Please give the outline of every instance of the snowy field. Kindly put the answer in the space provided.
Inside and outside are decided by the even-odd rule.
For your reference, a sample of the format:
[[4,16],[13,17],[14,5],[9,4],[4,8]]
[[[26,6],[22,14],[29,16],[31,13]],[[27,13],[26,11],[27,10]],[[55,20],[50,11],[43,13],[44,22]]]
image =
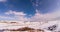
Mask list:
[[[45,31],[46,32],[59,32],[60,28],[60,21],[49,21],[47,22],[18,22],[14,23],[6,22],[0,22],[0,30],[7,29],[16,29],[24,27],[28,27],[36,29],[41,29]],[[52,28],[49,28],[50,27]]]

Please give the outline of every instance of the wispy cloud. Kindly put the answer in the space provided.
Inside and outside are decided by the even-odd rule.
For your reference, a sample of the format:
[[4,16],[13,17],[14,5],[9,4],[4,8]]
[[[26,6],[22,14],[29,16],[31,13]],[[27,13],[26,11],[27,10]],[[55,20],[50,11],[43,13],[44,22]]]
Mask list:
[[55,19],[56,20],[57,18],[57,21],[59,16],[60,18],[60,10],[57,10],[53,12],[44,14],[38,13],[40,12],[38,10],[35,11],[38,11],[38,12],[34,13],[36,14],[30,18],[30,21],[45,21],[54,20]]
[[4,13],[9,16],[10,14],[12,16],[13,14],[13,18],[14,16],[16,20],[25,21],[27,21],[27,18],[24,16],[28,15],[23,12],[18,12],[10,10],[7,12]]
[[18,12],[10,10],[9,11],[4,14],[11,15],[9,14],[20,15],[20,16],[23,15],[21,16],[27,15],[22,12]]

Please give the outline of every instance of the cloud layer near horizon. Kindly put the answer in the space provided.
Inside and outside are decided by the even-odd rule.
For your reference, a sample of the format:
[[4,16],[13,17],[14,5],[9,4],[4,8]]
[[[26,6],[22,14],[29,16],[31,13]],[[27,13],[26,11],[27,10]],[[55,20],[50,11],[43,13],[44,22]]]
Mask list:
[[45,21],[54,20],[58,20],[58,19],[60,16],[60,10],[56,10],[50,13],[43,14],[39,13],[38,9],[34,16],[33,16],[29,19],[32,21]]
[[[46,21],[55,20],[53,19],[58,20],[60,16],[60,10],[57,10],[53,12],[44,14],[39,13],[39,11],[37,9],[35,15],[30,18],[26,18],[28,17],[25,15],[28,15],[23,12],[18,12],[10,10],[4,13],[4,14],[8,16],[0,16],[0,18],[9,19],[13,19],[11,20],[15,19],[14,20],[27,21]],[[14,17],[11,17],[12,16]]]

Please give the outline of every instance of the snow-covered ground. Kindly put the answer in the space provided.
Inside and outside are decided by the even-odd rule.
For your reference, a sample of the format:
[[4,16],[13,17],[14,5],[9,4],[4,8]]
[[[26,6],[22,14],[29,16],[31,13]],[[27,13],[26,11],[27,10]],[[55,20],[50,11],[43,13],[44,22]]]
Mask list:
[[42,22],[22,22],[18,21],[20,22],[16,21],[15,22],[17,23],[12,23],[5,21],[7,22],[1,22],[0,20],[0,30],[5,29],[16,29],[24,27],[28,27],[38,29],[42,29],[46,31],[47,32],[51,32],[53,31],[48,30],[47,28],[51,26],[56,25],[58,26],[57,29],[54,30],[53,32],[54,32],[59,30],[60,28],[60,21],[54,21]]

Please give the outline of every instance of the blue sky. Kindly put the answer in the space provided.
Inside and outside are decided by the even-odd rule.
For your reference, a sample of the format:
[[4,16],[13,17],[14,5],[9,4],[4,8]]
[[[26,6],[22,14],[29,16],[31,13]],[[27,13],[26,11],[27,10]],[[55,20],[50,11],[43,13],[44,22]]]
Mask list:
[[[28,14],[34,14],[35,13],[35,9],[33,9],[37,7],[33,6],[35,7],[32,6],[32,2],[29,0],[8,0],[5,2],[0,2],[0,12],[4,12],[10,10],[18,11],[18,12],[22,11]],[[46,13],[51,11],[55,9],[56,7],[57,9],[57,4],[58,0],[39,0],[41,3],[38,7],[39,8],[41,13]]]
[[[56,11],[60,9],[60,0],[38,0],[38,3],[37,0],[0,0],[0,16],[1,16],[0,20],[17,20],[17,18],[19,19],[21,19],[22,16],[22,19],[24,18],[24,19],[27,19],[28,18],[28,19],[31,19],[32,18],[32,19],[35,18],[35,16],[36,14],[39,14],[39,15],[42,14],[42,16],[44,16],[43,19],[45,19],[45,16],[44,15],[49,14],[46,18],[48,18],[51,19],[49,18],[50,17],[49,15],[53,14],[54,15],[59,12],[58,12],[55,13],[55,11]],[[36,17],[40,17],[40,18],[37,18],[40,19],[41,18],[41,16],[36,16]],[[54,20],[56,18],[55,16],[52,17],[53,18],[54,17]],[[23,14],[23,16],[20,15],[20,14]],[[38,10],[36,11],[36,9]],[[25,16],[24,14],[26,14]],[[35,6],[38,5],[38,6]],[[19,14],[19,15],[16,14]],[[23,12],[21,13],[21,12]],[[4,18],[4,17],[6,17]],[[37,11],[38,11],[38,12]],[[59,16],[60,16],[60,15]],[[18,17],[17,17],[18,16]],[[49,16],[49,17],[48,16]],[[19,18],[20,17],[20,18]]]
[[18,11],[18,12],[23,11],[25,13],[30,14],[34,14],[35,12],[31,2],[29,1],[31,0],[8,0],[4,3],[1,2],[0,5],[0,9],[1,11],[0,12],[4,12],[9,10]]

